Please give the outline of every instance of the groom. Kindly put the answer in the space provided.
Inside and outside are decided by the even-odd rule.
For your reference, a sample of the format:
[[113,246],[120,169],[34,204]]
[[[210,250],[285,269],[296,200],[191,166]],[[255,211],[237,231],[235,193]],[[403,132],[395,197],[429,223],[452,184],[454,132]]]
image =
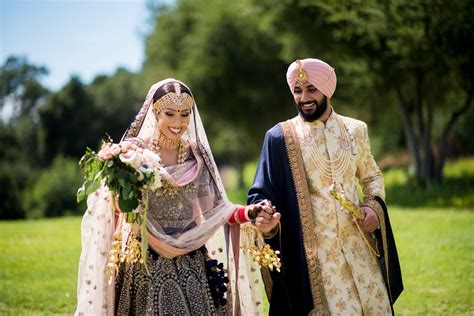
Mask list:
[[[273,127],[266,134],[253,185],[248,193],[248,205],[267,199],[274,205],[279,213],[260,212],[255,225],[263,232],[267,242],[276,250],[280,250],[282,263],[281,273],[261,269],[270,303],[270,315],[343,314],[370,314],[385,315],[393,313],[392,306],[402,291],[403,287],[397,253],[385,201],[383,177],[371,153],[367,127],[364,122],[340,115],[334,110],[331,100],[336,88],[336,75],[333,67],[321,60],[310,58],[294,61],[288,68],[286,79],[296,104],[298,115]],[[330,188],[349,202],[359,206],[362,212],[361,218],[357,219],[330,194]],[[356,184],[361,186],[364,195],[363,201],[359,201]]]

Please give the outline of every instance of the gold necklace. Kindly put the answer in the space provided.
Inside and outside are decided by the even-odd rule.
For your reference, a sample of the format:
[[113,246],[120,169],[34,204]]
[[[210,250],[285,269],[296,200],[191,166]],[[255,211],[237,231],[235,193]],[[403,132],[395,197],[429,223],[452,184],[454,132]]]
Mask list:
[[180,138],[176,140],[172,140],[168,138],[164,135],[158,131],[153,139],[150,146],[153,151],[160,153],[160,149],[178,149],[177,164],[181,164],[185,162],[186,156],[186,145],[184,140]]
[[342,149],[343,149],[338,156],[333,159],[327,158],[320,151],[311,134],[310,128],[307,123],[300,117],[300,122],[303,132],[303,144],[306,145],[309,150],[311,158],[310,160],[317,169],[326,177],[334,180],[334,176],[340,178],[346,171],[350,163],[351,149],[351,143],[350,136],[341,119],[336,114],[335,119],[340,131],[339,143]]
[[174,140],[167,138],[163,133],[157,132],[158,136],[154,138],[154,142],[156,139],[156,143],[159,148],[172,149],[178,149],[181,143],[181,138]]

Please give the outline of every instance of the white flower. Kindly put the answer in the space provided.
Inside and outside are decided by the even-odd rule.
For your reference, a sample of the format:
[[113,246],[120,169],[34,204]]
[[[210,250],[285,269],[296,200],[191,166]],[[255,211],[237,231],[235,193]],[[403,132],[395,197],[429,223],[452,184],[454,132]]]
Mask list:
[[137,170],[138,172],[146,174],[152,173],[154,171],[151,165],[147,163],[143,163]]
[[148,149],[144,149],[143,154],[143,156],[147,162],[148,162],[155,167],[159,167],[161,159],[159,155]]
[[151,189],[155,190],[161,187],[162,186],[160,170],[158,169],[157,168],[154,172],[154,182],[151,186]]
[[120,144],[122,153],[125,153],[129,151],[130,150],[136,149],[134,148],[134,144],[129,141],[122,141]]
[[129,165],[135,169],[137,169],[141,166],[142,162],[142,158],[136,151],[132,150],[131,150],[126,153],[124,153],[119,155],[119,159],[124,163],[128,165]]

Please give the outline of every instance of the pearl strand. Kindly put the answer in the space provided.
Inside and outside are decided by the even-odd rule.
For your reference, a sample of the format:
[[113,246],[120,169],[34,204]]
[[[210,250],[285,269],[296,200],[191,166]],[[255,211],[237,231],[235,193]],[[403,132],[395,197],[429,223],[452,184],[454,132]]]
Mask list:
[[[312,136],[311,135],[310,130],[306,123],[300,118],[300,123],[303,130],[304,142],[308,147],[311,158],[310,160],[317,169],[327,178],[334,180],[334,176],[341,177],[345,172],[349,166],[351,153],[350,152],[350,143],[351,145],[349,134],[343,123],[337,115],[336,117],[336,121],[341,133],[340,143],[341,141],[342,152],[334,159],[326,158],[316,145]],[[335,166],[334,171],[331,165]]]

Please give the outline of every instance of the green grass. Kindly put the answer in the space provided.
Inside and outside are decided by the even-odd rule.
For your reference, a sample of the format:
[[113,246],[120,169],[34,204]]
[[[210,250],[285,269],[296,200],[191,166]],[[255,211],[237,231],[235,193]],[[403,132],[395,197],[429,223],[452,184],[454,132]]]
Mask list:
[[75,311],[76,297],[77,269],[81,249],[80,240],[80,216],[63,218],[32,221],[0,221],[0,315],[64,314],[71,314]]
[[[402,315],[472,315],[474,311],[473,297],[474,285],[474,214],[473,210],[441,209],[426,208],[422,209],[390,208],[392,224],[396,236],[405,286],[405,291],[395,305],[396,313]],[[1,235],[0,240],[0,315],[73,314],[76,302],[75,297],[77,268],[80,252],[80,217],[65,218],[33,221],[0,222]]]
[[407,315],[472,315],[474,311],[474,216],[474,211],[462,211],[451,209],[409,209],[395,210],[391,209],[391,220],[397,242],[405,288],[404,292],[395,305],[396,314]]

